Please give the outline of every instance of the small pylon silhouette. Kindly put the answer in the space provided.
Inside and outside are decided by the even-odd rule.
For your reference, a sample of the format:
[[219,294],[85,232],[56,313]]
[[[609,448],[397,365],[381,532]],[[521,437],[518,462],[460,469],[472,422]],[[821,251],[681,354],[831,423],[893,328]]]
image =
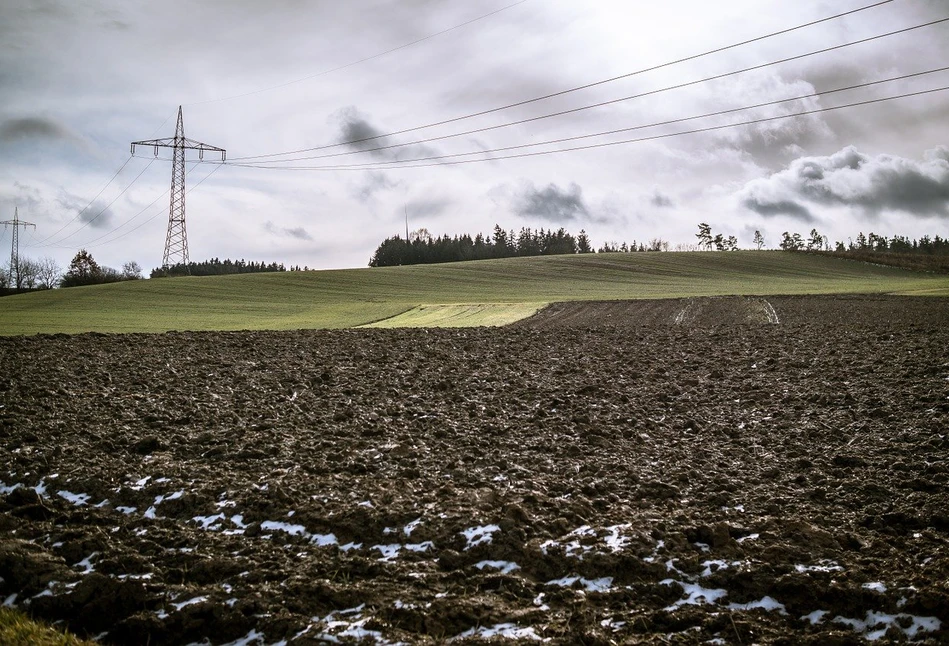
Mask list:
[[[15,207],[15,214],[13,220],[0,222],[4,227],[9,226],[13,226],[13,232],[11,246],[11,257],[9,269],[8,284],[12,287],[20,288],[20,267],[18,255],[19,239],[19,228],[31,226],[35,229],[36,225],[32,223],[19,220],[18,215],[18,207]],[[17,278],[14,281],[14,272]]]

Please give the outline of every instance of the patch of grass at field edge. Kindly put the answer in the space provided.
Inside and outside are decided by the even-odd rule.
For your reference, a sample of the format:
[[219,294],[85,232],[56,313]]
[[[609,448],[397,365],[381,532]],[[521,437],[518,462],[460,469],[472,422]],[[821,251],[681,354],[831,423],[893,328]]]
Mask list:
[[0,608],[0,644],[7,646],[95,646],[94,642],[80,639],[67,633],[62,633],[51,627],[38,623],[22,613],[12,608]]

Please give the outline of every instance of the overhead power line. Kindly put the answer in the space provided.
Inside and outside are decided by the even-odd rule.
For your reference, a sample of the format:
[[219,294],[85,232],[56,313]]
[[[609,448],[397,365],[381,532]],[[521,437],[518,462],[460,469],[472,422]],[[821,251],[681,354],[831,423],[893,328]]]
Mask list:
[[380,139],[456,122],[513,108],[560,96],[683,63],[726,51],[826,22],[890,3],[895,0],[884,0],[865,6],[745,40],[631,72],[532,98],[435,122],[377,135],[314,147],[282,152],[232,158],[232,162],[267,158],[308,152]]
[[[121,228],[129,224],[153,206],[160,199],[170,192],[166,191],[160,195],[150,204],[123,224],[109,232],[84,244],[83,248],[92,248],[104,246],[110,244],[127,236],[136,231],[160,216],[164,215],[164,209],[156,211],[153,215],[137,225],[137,226],[110,239],[100,242],[100,240],[117,232]],[[203,183],[222,167],[222,164],[214,164],[210,172],[200,180],[193,184],[187,189],[186,194],[189,194]],[[195,162],[189,172],[193,171],[196,166],[205,162]]]
[[[671,133],[667,133],[636,138],[544,151],[540,151],[512,154],[481,159],[438,161],[420,164],[414,162],[419,160],[404,160],[400,166],[393,165],[386,168],[407,169],[489,162],[509,159],[531,157],[594,149],[629,144],[721,130],[755,124],[788,119],[899,99],[924,95],[949,90],[949,85],[936,88],[873,99],[776,116],[760,118],[729,124],[705,127]],[[350,171],[379,170],[379,166],[367,164],[356,166],[276,167],[229,163],[229,165],[251,168],[264,168],[270,170],[293,170]],[[749,106],[741,109],[750,109],[755,106]]]
[[[392,165],[486,154],[549,145],[646,129],[739,112],[838,93],[941,72],[949,70],[949,65],[943,67],[827,90],[734,108],[727,109],[663,121],[604,131],[523,144],[459,153],[436,155],[405,160],[393,160],[332,166],[336,168],[363,168],[370,166],[379,168]],[[281,167],[263,167],[254,165],[255,168],[283,168]]]
[[855,41],[825,48],[733,71],[606,101],[500,124],[444,135],[415,140],[407,142],[357,150],[293,158],[258,160],[255,164],[276,164],[310,160],[331,158],[383,151],[439,141],[491,131],[579,112],[591,109],[701,84],[768,67],[868,42],[949,21],[949,17],[915,26],[881,34]]
[[191,106],[207,104],[245,97],[289,86],[338,71],[379,58],[461,28],[508,10],[524,3],[529,0],[520,0],[496,10],[434,33],[376,54],[342,65],[319,72],[305,77],[280,84],[244,93],[221,98],[195,102],[186,105]]
[[[45,242],[48,238],[32,246],[38,248],[57,246],[94,222],[110,208],[121,196],[125,194],[128,190],[148,169],[155,160],[150,160],[149,162],[129,184],[110,202],[104,207],[94,216],[85,221],[79,228],[56,241],[51,243]],[[80,216],[77,215],[67,226]]]
[[58,230],[52,234],[38,241],[35,245],[40,245],[44,242],[56,236],[80,217],[101,195],[111,184],[121,172],[126,167],[133,157],[131,154],[120,167],[112,176],[109,180],[89,202],[86,206],[81,209],[74,218],[66,223]]

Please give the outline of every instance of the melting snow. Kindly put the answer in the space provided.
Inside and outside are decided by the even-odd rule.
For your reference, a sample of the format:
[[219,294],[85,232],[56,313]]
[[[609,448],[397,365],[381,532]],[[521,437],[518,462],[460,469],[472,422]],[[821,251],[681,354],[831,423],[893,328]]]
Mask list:
[[339,543],[335,534],[329,533],[331,534],[315,534],[311,537],[310,542],[318,546],[327,546],[337,544]]
[[[699,576],[703,578],[711,576],[713,572],[731,567],[738,567],[742,565],[743,561],[735,561],[729,562],[722,560],[707,560],[702,563],[705,569],[703,571]],[[711,566],[716,566],[714,571]]]
[[820,623],[828,612],[824,610],[816,610],[806,615],[802,616],[801,619],[809,621],[813,625]]
[[881,582],[870,582],[864,583],[861,587],[865,589],[871,590],[877,592],[881,594],[885,593],[887,589],[885,585]]
[[760,535],[757,533],[753,533],[736,539],[736,542],[740,544],[748,540],[754,540],[758,539]]
[[383,556],[378,560],[385,561],[389,561],[397,557],[402,547],[400,544],[391,544],[387,545],[376,545],[369,549],[378,549]]
[[134,490],[141,490],[147,483],[151,478],[151,476],[147,476],[139,480],[129,487]]
[[655,562],[659,552],[664,546],[664,540],[659,540],[653,552],[649,557],[645,557],[643,560],[648,563],[652,563]]
[[498,560],[483,560],[475,564],[475,567],[482,571],[485,567],[499,570],[503,574],[508,574],[520,568],[520,566],[513,562]]
[[191,605],[197,604],[207,600],[207,596],[198,596],[182,602],[174,603],[170,604],[175,607],[176,610],[180,610],[185,607]]
[[3,607],[14,607],[17,597],[17,593],[13,593],[6,598],[2,604]]
[[137,511],[137,507],[119,506],[114,509],[124,514],[129,515]]
[[20,487],[19,483],[14,484],[9,486],[0,481],[0,495],[5,495],[11,493],[15,490]]
[[224,513],[208,516],[197,516],[192,518],[193,521],[201,525],[201,528],[206,530],[210,529],[214,529],[214,525],[217,521],[225,519]]
[[603,539],[612,552],[617,552],[622,550],[630,541],[629,537],[620,535],[620,531],[629,527],[629,524],[623,524],[621,525],[615,525],[606,528],[609,533],[610,534]]
[[420,517],[404,526],[403,532],[406,536],[410,536],[413,531],[421,524],[422,520]]
[[275,521],[265,521],[261,523],[261,530],[282,531],[291,535],[307,535],[306,528],[302,525],[298,525]]
[[693,605],[712,604],[728,594],[725,589],[713,589],[705,588],[697,584],[688,583],[671,579],[666,579],[660,582],[661,584],[668,585],[675,583],[682,587],[687,597],[679,600],[664,610],[668,611],[672,611],[683,605]]
[[[40,481],[34,488],[34,491],[39,495],[44,497],[47,493],[47,486],[45,482],[46,478],[44,476]],[[50,475],[50,479],[55,479],[58,474]]]
[[461,533],[467,540],[466,550],[478,545],[492,542],[492,534],[500,530],[499,525],[489,525],[474,527],[463,530]]
[[408,550],[414,552],[425,552],[434,547],[433,541],[425,541],[425,542],[414,544],[405,544],[404,547]]
[[94,551],[88,556],[84,559],[74,565],[73,567],[80,567],[84,568],[82,574],[87,574],[94,571],[94,568],[91,561],[93,558],[99,555],[99,551]]
[[[353,639],[358,642],[369,639],[378,644],[392,644],[384,638],[380,632],[364,628],[365,623],[369,621],[370,617],[363,617],[362,613],[365,603],[355,608],[331,612],[325,618],[315,617],[311,618],[311,625],[295,635],[294,639],[301,637],[309,633],[314,626],[322,624],[328,632],[313,635],[314,640],[340,643],[341,638]],[[352,620],[347,620],[336,618],[338,616],[348,616],[352,615]]]
[[729,603],[728,608],[731,610],[747,610],[760,608],[770,612],[775,610],[780,614],[787,614],[785,606],[769,596],[766,596],[760,600],[749,602],[744,604],[734,603]]
[[82,493],[78,494],[63,490],[59,490],[56,494],[77,506],[85,505],[91,497],[90,495]]
[[611,617],[600,621],[600,625],[605,628],[611,629],[613,632],[617,632],[625,626],[627,622],[623,621],[617,621]]
[[477,637],[483,639],[491,639],[496,637],[500,637],[508,639],[526,639],[540,641],[544,641],[535,631],[533,627],[522,628],[512,623],[501,623],[490,627],[483,626],[470,629],[456,636],[454,639],[463,639]]
[[555,585],[563,587],[572,587],[577,581],[589,592],[607,592],[611,589],[613,577],[605,577],[594,579],[588,579],[576,576],[568,576],[557,580],[548,581],[546,585]]
[[807,565],[799,564],[795,565],[796,571],[801,573],[808,572],[826,572],[843,571],[843,567],[839,566],[836,562],[828,560],[821,560],[817,565]]
[[[941,629],[941,621],[936,617],[922,617],[905,614],[892,615],[880,612],[868,611],[864,620],[855,619],[837,616],[831,622],[847,625],[859,633],[863,633],[866,639],[874,641],[884,637],[887,631],[894,626],[904,633],[909,639],[914,639],[920,631],[934,632]],[[909,627],[904,628],[902,623],[909,623]]]

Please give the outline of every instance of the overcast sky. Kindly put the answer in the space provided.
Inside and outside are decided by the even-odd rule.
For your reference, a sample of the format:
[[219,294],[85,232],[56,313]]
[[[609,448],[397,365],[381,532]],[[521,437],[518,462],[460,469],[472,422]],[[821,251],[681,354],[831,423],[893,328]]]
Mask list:
[[[130,141],[173,136],[178,105],[183,106],[186,137],[226,149],[230,165],[188,165],[187,222],[191,259],[238,257],[320,268],[361,267],[384,237],[404,233],[404,208],[412,230],[424,227],[434,234],[489,233],[494,227],[586,229],[594,242],[662,239],[693,244],[699,221],[751,248],[756,228],[776,247],[784,230],[806,234],[814,227],[834,241],[872,230],[880,235],[947,235],[949,216],[949,91],[770,122],[572,152],[505,159],[497,157],[672,133],[949,86],[948,71],[726,115],[550,145],[455,158],[487,162],[444,165],[409,160],[514,146],[626,128],[806,95],[949,65],[949,22],[700,84],[564,115],[410,146],[365,152],[358,150],[455,134],[648,92],[948,17],[946,0],[897,0],[847,17],[561,96],[409,133],[288,156],[293,159],[344,152],[358,154],[246,168],[238,158],[317,147],[424,126],[648,68],[870,4],[873,0],[667,0],[649,3],[627,0],[512,0],[238,0],[154,2],[14,0],[0,4],[0,221],[20,217],[38,226],[21,234],[21,255],[51,256],[65,266],[81,246],[109,267],[134,259],[147,270],[162,264],[172,164],[141,147],[111,184],[97,194],[129,157]],[[322,166],[382,162],[372,170],[287,170],[280,166]],[[384,55],[375,56],[501,9],[497,13]],[[0,236],[0,258],[9,258],[10,228]]]

